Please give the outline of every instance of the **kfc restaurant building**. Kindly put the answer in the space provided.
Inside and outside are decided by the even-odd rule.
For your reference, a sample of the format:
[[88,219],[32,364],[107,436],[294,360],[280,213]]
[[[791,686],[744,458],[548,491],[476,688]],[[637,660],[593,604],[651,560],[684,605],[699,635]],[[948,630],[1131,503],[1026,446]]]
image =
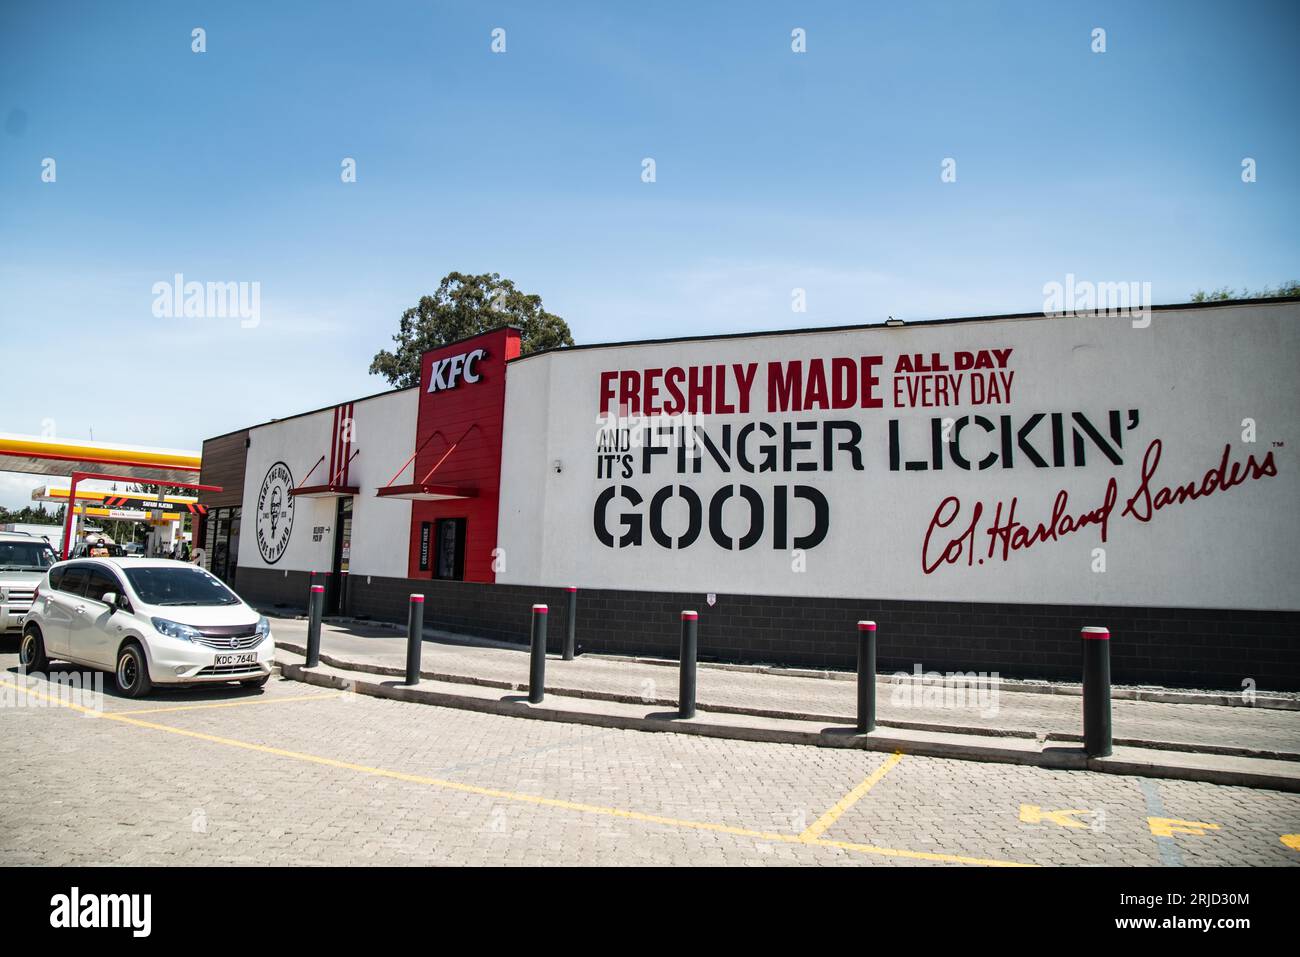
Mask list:
[[1300,689],[1300,429],[1300,301],[1274,300],[1154,307],[1142,319],[1029,315],[584,346],[520,357],[519,332],[504,328],[426,353],[419,385],[251,427],[204,443],[204,484],[222,484],[241,531],[230,564],[237,588],[249,601],[302,608],[312,572],[326,579],[331,612],[403,621],[410,592],[426,594],[426,622],[463,633],[526,641],[532,603],[551,604],[553,636],[564,634],[565,586],[579,586],[578,642],[583,651],[675,656],[679,610],[698,609],[702,659],[851,668],[859,618],[877,619],[882,670],[999,671],[1003,676],[1079,678],[1081,625],[1109,626],[1115,680],[1219,688]]

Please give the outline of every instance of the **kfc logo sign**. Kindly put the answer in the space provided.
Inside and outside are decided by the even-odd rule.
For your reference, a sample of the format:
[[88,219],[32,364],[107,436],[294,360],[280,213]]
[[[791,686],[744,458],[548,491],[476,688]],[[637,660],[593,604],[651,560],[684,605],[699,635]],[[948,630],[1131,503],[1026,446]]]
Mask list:
[[453,389],[462,381],[472,384],[480,381],[480,373],[476,370],[477,363],[486,358],[487,352],[483,349],[476,349],[469,352],[446,358],[432,361],[430,368],[427,393],[431,393]]

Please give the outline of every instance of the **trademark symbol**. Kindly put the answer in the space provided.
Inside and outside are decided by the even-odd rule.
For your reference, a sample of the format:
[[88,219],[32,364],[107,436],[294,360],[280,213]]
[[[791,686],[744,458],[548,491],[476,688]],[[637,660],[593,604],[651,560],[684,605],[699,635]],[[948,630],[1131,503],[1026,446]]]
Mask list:
[[1272,447],[1277,448],[1283,448],[1285,444],[1283,441],[1272,441]]

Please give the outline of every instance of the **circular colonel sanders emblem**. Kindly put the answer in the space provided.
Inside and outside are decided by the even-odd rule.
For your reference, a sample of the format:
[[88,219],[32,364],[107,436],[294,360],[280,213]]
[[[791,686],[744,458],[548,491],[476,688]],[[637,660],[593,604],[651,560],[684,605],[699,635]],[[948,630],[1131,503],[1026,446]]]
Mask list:
[[288,466],[282,462],[276,462],[268,471],[260,488],[255,519],[255,530],[258,547],[263,560],[269,564],[276,564],[284,553],[289,541],[293,523],[294,497],[290,494],[293,487],[293,478]]

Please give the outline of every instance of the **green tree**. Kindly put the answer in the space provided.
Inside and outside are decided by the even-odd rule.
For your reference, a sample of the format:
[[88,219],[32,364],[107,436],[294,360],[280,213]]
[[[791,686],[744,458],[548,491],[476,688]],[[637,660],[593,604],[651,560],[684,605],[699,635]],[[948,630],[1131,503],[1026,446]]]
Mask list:
[[1191,301],[1196,302],[1223,301],[1242,299],[1262,299],[1300,296],[1300,281],[1292,280],[1281,284],[1276,288],[1269,287],[1252,292],[1244,288],[1238,292],[1226,286],[1212,291],[1198,290],[1192,295]]
[[11,510],[0,506],[0,523],[39,524],[56,524],[57,519],[48,512],[43,503],[35,507],[29,505],[17,510]]
[[420,357],[423,352],[464,338],[507,325],[520,327],[522,352],[526,354],[574,344],[568,324],[559,316],[545,310],[540,296],[521,292],[512,281],[496,273],[473,275],[452,272],[443,278],[434,294],[421,297],[417,305],[407,310],[401,315],[399,333],[392,338],[397,345],[396,351],[382,350],[375,355],[369,370],[371,374],[383,375],[394,386],[405,387],[419,384]]
[[[193,490],[169,485],[143,482],[127,483],[126,492],[150,496],[156,496],[160,499],[164,496],[170,495],[185,496],[193,496],[197,493]],[[117,486],[115,482],[112,487],[112,491],[117,492]]]

